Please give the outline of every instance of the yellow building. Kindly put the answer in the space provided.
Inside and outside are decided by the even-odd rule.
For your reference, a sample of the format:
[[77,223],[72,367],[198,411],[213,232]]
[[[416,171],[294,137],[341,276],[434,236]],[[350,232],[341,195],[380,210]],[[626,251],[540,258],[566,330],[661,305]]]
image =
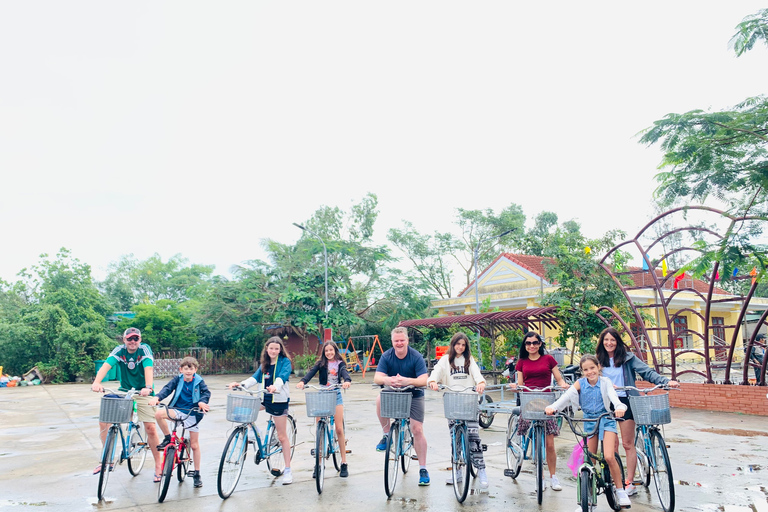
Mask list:
[[[657,369],[669,366],[672,355],[670,350],[668,324],[673,326],[677,373],[687,370],[682,365],[703,362],[705,342],[700,333],[704,333],[709,284],[701,280],[684,277],[675,285],[672,275],[664,277],[661,270],[656,270],[657,281],[653,279],[652,273],[637,267],[626,271],[634,281],[634,285],[625,288],[625,294],[638,310],[654,319],[643,326],[634,319],[623,319],[628,323],[643,357],[651,347],[655,355]],[[490,309],[498,308],[503,311],[540,307],[543,295],[556,289],[557,284],[547,281],[543,257],[506,253],[502,253],[478,275],[476,290],[474,281],[454,298],[436,300],[431,303],[438,311],[438,316],[465,315],[477,313],[476,302],[489,301]],[[743,298],[729,294],[715,285],[709,311],[709,361],[726,361],[735,335],[733,360],[743,360],[741,314],[744,303]],[[765,311],[768,307],[768,299],[752,297],[748,309],[752,311]],[[542,324],[538,330],[548,342],[560,333]],[[663,283],[659,290],[655,288],[656,281]]]

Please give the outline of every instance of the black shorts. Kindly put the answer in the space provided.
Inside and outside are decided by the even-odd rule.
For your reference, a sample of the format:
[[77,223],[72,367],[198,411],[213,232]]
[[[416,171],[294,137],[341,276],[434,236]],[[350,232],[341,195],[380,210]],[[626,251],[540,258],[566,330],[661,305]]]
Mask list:
[[288,414],[289,402],[270,402],[264,401],[262,404],[269,415],[274,416],[284,416]]
[[[619,396],[619,401],[628,406],[626,410],[623,417],[624,420],[634,420],[631,407],[630,405],[629,398],[625,396]],[[614,407],[611,403],[611,410],[614,411]]]

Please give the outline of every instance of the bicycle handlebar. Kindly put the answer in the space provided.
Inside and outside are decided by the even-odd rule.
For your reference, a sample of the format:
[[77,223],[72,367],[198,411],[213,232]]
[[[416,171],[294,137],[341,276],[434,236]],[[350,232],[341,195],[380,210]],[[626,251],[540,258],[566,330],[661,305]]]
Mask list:
[[638,388],[633,386],[629,386],[617,387],[616,390],[634,390],[644,394],[647,394],[658,389],[666,390],[668,391],[673,390],[680,391],[680,389],[678,388],[671,387],[667,384],[660,384],[654,386],[650,388]]
[[230,388],[229,386],[225,386],[225,389],[228,389],[232,391],[242,391],[247,393],[251,395],[256,395],[265,393],[265,389],[261,389],[254,391],[252,391],[245,387],[240,384],[237,385]]
[[102,393],[107,393],[117,395],[121,397],[126,397],[131,398],[134,396],[139,395],[139,391],[133,388],[126,392],[116,391],[102,386]]
[[[532,388],[522,385],[516,385],[516,389],[511,389],[511,391],[517,391],[521,390],[529,392],[548,391],[563,391],[567,388],[562,388],[558,386],[552,386],[552,385],[542,388]],[[509,386],[511,385],[506,385]]]
[[[592,437],[598,432],[600,420],[604,417],[610,417],[617,421],[625,421],[621,418],[615,417],[613,412],[607,411],[594,418],[582,418],[578,419],[573,417],[562,411],[561,411],[551,416],[558,416],[563,418],[568,422],[569,426],[574,434],[580,437]],[[587,422],[595,422],[595,426],[590,433],[585,432],[583,428],[579,429],[573,423],[585,423]]]
[[453,386],[449,386],[442,384],[438,384],[438,390],[447,390],[453,392],[463,392],[467,390],[472,390],[474,393],[476,390],[474,386],[460,387],[455,385]]
[[344,389],[341,385],[337,384],[328,385],[324,386],[318,386],[309,384],[305,384],[304,388],[310,388],[322,391],[329,391],[339,389]]

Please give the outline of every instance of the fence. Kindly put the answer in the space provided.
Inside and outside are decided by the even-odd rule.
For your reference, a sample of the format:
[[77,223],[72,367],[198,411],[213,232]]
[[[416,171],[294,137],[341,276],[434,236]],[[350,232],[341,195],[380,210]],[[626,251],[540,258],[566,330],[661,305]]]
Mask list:
[[169,377],[177,374],[179,370],[179,365],[183,357],[192,356],[198,360],[199,364],[198,373],[205,375],[239,373],[250,373],[254,371],[254,358],[246,356],[238,355],[232,352],[212,351],[204,347],[187,349],[183,351],[163,351],[155,353],[154,372],[154,377]]

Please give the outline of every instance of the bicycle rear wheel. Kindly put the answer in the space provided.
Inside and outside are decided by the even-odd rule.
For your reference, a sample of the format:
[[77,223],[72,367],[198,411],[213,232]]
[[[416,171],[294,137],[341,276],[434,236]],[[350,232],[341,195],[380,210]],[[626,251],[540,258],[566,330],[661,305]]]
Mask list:
[[315,459],[315,477],[316,487],[318,494],[321,494],[323,489],[325,468],[325,464],[327,453],[327,434],[326,430],[327,426],[324,421],[320,421],[317,423],[316,434]]
[[451,465],[454,492],[456,498],[459,503],[463,503],[467,496],[469,487],[470,469],[471,463],[469,459],[469,449],[466,424],[454,427],[454,440],[452,450],[452,467]]
[[147,437],[142,423],[131,424],[129,447],[129,456],[127,460],[128,468],[131,475],[136,476],[140,473],[146,460],[148,449],[146,441]]
[[414,450],[413,442],[414,442],[413,436],[410,427],[410,423],[406,423],[406,426],[403,432],[403,436],[402,445],[403,453],[401,456],[401,467],[404,474],[406,474],[409,468]]
[[235,429],[230,436],[226,444],[222,454],[218,472],[217,485],[219,497],[226,500],[233,492],[238,482],[242,472],[247,453],[248,442],[247,437],[247,427],[240,426]]
[[177,478],[179,482],[183,482],[188,472],[188,468],[190,463],[190,450],[185,444],[181,444],[179,451],[179,462],[177,468]]
[[105,494],[108,481],[111,470],[114,464],[115,448],[117,433],[117,427],[111,426],[108,431],[103,450],[97,493],[98,500],[104,499]]
[[[494,413],[480,410],[478,417],[478,422],[480,426],[484,429],[489,428],[493,422],[495,415]],[[485,403],[494,403],[491,397],[487,395],[481,395],[479,399],[479,403],[481,407]]]
[[637,427],[635,435],[635,447],[636,449],[638,462],[636,472],[633,476],[634,483],[638,483],[647,487],[650,483],[651,477],[651,471],[649,454],[646,451],[646,434],[642,427]]
[[544,428],[540,425],[534,425],[533,448],[535,453],[534,458],[536,469],[536,489],[537,501],[539,505],[542,503],[544,485],[543,476],[543,453],[545,446]]
[[[605,483],[605,493],[606,499],[610,508],[616,511],[623,509],[619,504],[619,501],[616,492],[619,487],[617,485],[613,480],[607,462],[604,466],[603,479]],[[623,483],[625,479],[623,464],[618,453],[615,453],[614,456],[619,466],[620,474]]]
[[392,496],[397,479],[398,467],[399,437],[399,421],[394,421],[392,425],[387,440],[385,455],[384,480],[385,486],[385,491],[388,497]]
[[512,414],[508,421],[506,436],[506,451],[507,471],[505,471],[505,476],[510,476],[515,480],[520,473],[524,457],[522,436],[518,432],[519,420],[520,418],[518,414]]
[[653,454],[651,458],[653,466],[653,476],[655,481],[660,502],[664,512],[673,512],[675,504],[675,492],[671,465],[665,443],[664,439],[659,431],[650,432]]
[[161,477],[161,481],[158,488],[158,502],[162,503],[166,497],[170,482],[172,478],[174,466],[176,449],[173,445],[166,447],[164,457],[163,471]]
[[297,434],[297,430],[296,423],[294,417],[290,414],[288,414],[287,419],[287,428],[288,440],[290,447],[290,460],[292,460],[294,453],[296,444]]
[[[275,425],[270,429],[266,446],[267,455],[266,458],[267,466],[272,475],[276,477],[283,474],[285,467],[285,463],[282,446],[279,439]],[[289,437],[289,441],[291,448],[291,459],[295,443],[295,423],[292,423],[292,419],[289,415],[286,424],[286,429]],[[293,432],[293,437],[290,436]]]
[[332,440],[331,446],[332,450],[332,457],[335,468],[337,472],[341,470],[341,459],[339,439],[334,430],[335,425],[329,425],[328,430],[329,436]]

